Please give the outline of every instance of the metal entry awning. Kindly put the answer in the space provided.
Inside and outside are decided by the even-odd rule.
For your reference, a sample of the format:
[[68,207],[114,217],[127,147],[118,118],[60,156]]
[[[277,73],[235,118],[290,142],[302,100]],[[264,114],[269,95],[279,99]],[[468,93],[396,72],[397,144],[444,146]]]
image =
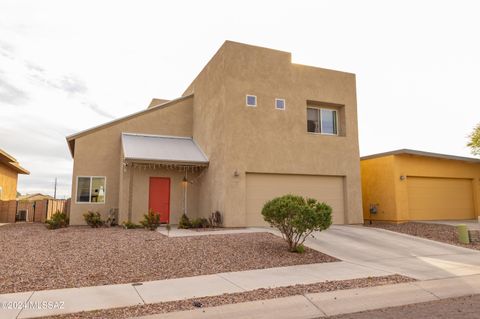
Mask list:
[[208,166],[209,161],[207,157],[193,139],[189,137],[166,136],[128,133],[122,133],[122,143],[124,160],[128,162],[153,163],[180,165]]

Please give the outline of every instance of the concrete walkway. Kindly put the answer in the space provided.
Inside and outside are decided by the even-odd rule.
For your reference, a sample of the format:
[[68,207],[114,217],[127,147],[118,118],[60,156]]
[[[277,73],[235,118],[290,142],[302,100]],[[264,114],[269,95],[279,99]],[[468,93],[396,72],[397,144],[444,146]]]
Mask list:
[[177,312],[139,317],[139,319],[192,319],[249,318],[299,319],[318,318],[362,311],[392,307],[476,294],[480,294],[480,275],[425,281],[410,283],[354,289],[302,295],[273,299],[234,304]]
[[381,229],[359,226],[338,226],[334,225],[328,230],[314,235],[317,239],[308,239],[306,245],[312,248],[345,261],[371,268],[404,275],[420,280],[425,280],[480,274],[480,251],[465,248]]
[[[283,267],[208,275],[140,283],[50,290],[0,295],[0,315],[1,319],[14,318],[31,318],[52,315],[138,305],[171,301],[200,297],[248,291],[260,288],[269,288],[286,286],[298,284],[306,284],[336,280],[343,280],[388,275],[392,273],[345,262],[328,263]],[[40,303],[45,301],[56,302],[61,306],[53,309],[38,309],[10,310],[2,309],[1,306],[6,302],[24,303],[28,301],[31,304]]]

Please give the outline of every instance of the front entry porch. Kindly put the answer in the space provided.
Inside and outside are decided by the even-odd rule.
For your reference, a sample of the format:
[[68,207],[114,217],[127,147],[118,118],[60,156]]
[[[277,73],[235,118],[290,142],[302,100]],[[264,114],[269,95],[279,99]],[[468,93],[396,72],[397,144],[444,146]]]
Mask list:
[[159,214],[161,223],[177,224],[182,214],[186,213],[189,217],[197,217],[198,190],[199,190],[203,173],[208,166],[208,160],[191,138],[148,136],[123,133],[122,138],[123,150],[122,159],[123,167],[120,176],[120,199],[119,218],[120,222],[127,221],[135,223],[139,223],[148,212],[152,211]]

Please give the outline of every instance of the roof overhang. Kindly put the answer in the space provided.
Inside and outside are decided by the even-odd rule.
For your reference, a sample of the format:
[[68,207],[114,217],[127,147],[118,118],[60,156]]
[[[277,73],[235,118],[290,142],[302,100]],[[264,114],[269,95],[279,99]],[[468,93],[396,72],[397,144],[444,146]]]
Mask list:
[[401,150],[396,150],[388,152],[379,153],[361,157],[360,160],[365,160],[383,157],[394,155],[410,155],[427,157],[443,159],[460,161],[474,163],[480,163],[480,159],[467,157],[458,156],[443,154],[427,152],[415,150],[407,149],[399,149]]
[[168,166],[189,166],[204,167],[208,166],[209,162],[207,157],[196,142],[190,137],[166,136],[129,133],[122,133],[122,142],[123,160],[127,163],[156,164],[162,164]]
[[14,171],[19,174],[26,174],[26,175],[30,174],[30,172],[24,168],[20,166],[16,159],[4,151],[0,149],[0,162],[5,165],[10,169]]
[[72,158],[74,157],[75,145],[75,140],[81,137],[92,133],[97,131],[114,125],[121,122],[161,109],[171,106],[181,101],[191,98],[193,98],[193,94],[183,96],[169,101],[165,100],[159,100],[160,104],[156,105],[150,105],[149,108],[114,120],[91,128],[68,136],[66,138],[68,145]]

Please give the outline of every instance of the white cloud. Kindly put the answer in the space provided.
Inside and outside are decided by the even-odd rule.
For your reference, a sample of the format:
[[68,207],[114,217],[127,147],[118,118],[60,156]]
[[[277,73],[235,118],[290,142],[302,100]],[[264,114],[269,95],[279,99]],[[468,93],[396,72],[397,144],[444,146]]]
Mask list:
[[476,40],[480,26],[478,1],[234,1],[80,1],[14,1],[0,2],[0,127],[7,133],[0,135],[0,145],[19,159],[24,166],[32,170],[32,176],[20,178],[20,190],[47,189],[56,174],[62,177],[63,193],[68,194],[70,186],[71,162],[64,137],[72,133],[145,108],[152,97],[172,99],[181,93],[226,39],[269,47],[292,52],[294,62],[357,73],[358,110],[361,153],[366,154],[405,147],[468,156],[466,137],[479,118],[479,100],[476,94],[480,69],[480,43]]

